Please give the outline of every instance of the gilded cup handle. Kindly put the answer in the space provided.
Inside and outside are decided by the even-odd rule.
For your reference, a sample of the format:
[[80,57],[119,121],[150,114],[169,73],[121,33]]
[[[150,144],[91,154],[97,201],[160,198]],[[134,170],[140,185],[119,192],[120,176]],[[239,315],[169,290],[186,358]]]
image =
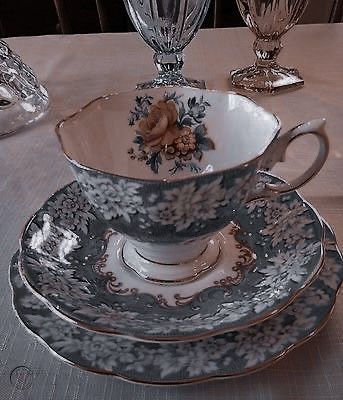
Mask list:
[[325,129],[326,119],[317,119],[300,125],[292,129],[275,140],[269,147],[264,155],[260,169],[263,171],[272,169],[276,163],[285,161],[286,152],[289,145],[297,138],[309,134],[317,137],[319,144],[319,150],[316,158],[310,167],[301,175],[288,183],[280,183],[275,184],[267,183],[261,188],[252,191],[248,196],[247,202],[263,198],[269,198],[273,196],[290,192],[300,188],[308,182],[320,171],[328,157],[329,149],[329,141]]

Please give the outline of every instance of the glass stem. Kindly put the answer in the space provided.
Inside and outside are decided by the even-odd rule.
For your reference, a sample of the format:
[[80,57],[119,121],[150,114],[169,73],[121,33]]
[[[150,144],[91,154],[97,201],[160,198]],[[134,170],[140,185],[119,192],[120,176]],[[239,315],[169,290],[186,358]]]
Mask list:
[[154,53],[154,62],[159,74],[163,76],[168,75],[172,75],[177,74],[181,75],[181,70],[183,66],[184,62],[184,57],[183,53],[173,53],[169,54],[163,53]]
[[283,46],[279,38],[274,39],[270,38],[266,39],[257,38],[254,43],[253,48],[257,58],[256,57],[255,65],[259,67],[269,68],[276,65],[276,60]]

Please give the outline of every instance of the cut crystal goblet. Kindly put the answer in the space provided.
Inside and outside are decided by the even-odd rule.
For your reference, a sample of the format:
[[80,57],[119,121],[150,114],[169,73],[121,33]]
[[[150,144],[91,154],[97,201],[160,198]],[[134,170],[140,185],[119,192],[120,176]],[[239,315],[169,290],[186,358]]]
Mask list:
[[188,86],[200,88],[205,88],[205,84],[203,80],[198,80],[184,77],[181,72],[184,62],[184,56],[183,51],[193,38],[202,24],[208,10],[210,0],[124,0],[127,11],[135,27],[143,39],[155,52],[153,59],[158,71],[157,77],[150,81],[137,84],[137,89],[145,89],[162,86]]
[[282,48],[281,37],[298,22],[308,4],[308,0],[237,0],[238,7],[245,22],[250,29],[256,36],[253,48],[257,58],[254,65],[245,68],[232,71],[231,76],[232,84],[236,87],[248,90],[273,93],[283,89],[295,87],[303,85],[304,81],[297,69],[283,67],[278,64],[276,60]]

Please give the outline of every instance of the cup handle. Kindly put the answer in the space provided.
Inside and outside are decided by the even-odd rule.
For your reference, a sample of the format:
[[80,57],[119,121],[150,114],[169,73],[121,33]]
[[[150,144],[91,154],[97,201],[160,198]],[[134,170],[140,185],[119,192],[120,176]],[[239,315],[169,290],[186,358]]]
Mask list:
[[326,119],[317,119],[303,124],[296,127],[281,136],[274,141],[264,155],[260,168],[262,170],[269,170],[273,168],[276,163],[285,161],[286,151],[291,142],[297,138],[309,134],[314,135],[317,137],[319,144],[319,150],[316,158],[312,165],[301,175],[288,183],[274,184],[266,183],[264,187],[259,189],[253,190],[248,197],[248,201],[264,198],[269,198],[276,195],[291,192],[301,187],[313,178],[320,170],[323,166],[328,156],[329,150],[329,142],[325,129]]

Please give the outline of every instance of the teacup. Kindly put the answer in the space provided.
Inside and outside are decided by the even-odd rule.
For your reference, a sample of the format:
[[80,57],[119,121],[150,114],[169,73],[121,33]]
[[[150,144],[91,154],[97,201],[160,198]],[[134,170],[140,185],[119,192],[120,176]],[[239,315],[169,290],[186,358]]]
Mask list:
[[[116,231],[128,237],[123,249],[123,261],[142,276],[160,282],[178,282],[194,278],[214,265],[218,255],[218,247],[213,239],[213,235],[235,219],[235,212],[249,201],[260,198],[267,198],[297,189],[307,182],[321,169],[328,155],[329,144],[324,130],[325,120],[319,119],[300,125],[279,137],[280,123],[276,116],[268,112],[247,97],[233,93],[179,87],[175,88],[162,88],[114,94],[96,99],[76,113],[60,122],[56,129],[66,156],[85,196],[93,206],[96,214]],[[296,179],[288,184],[273,184],[255,185],[260,171],[272,168],[278,161],[283,161],[288,146],[295,138],[307,134],[315,135],[319,142],[319,151],[314,163]]]

